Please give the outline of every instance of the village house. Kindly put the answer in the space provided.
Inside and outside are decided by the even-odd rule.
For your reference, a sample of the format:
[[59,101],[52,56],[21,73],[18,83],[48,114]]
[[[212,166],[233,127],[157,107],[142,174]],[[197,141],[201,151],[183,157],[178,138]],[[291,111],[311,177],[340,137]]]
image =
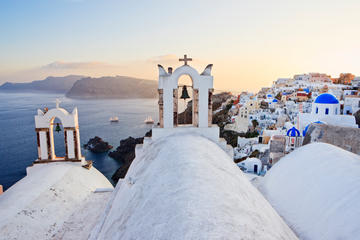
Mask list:
[[350,115],[355,113],[360,110],[360,95],[346,95],[344,98],[344,105],[343,114],[347,115],[351,114]]

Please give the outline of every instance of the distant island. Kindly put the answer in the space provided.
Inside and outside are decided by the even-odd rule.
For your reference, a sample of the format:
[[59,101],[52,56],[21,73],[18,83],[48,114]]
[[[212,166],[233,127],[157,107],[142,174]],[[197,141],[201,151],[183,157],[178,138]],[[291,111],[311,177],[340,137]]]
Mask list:
[[44,92],[65,93],[67,92],[71,89],[75,82],[85,77],[86,76],[76,75],[67,75],[69,76],[60,77],[56,77],[50,76],[43,80],[38,80],[30,82],[22,83],[15,83],[7,82],[0,86],[0,91],[4,91],[8,92],[13,91],[21,92],[38,91]]
[[50,76],[43,80],[39,80],[26,83],[13,83],[7,82],[0,86],[0,91],[5,92],[33,92],[64,93],[68,98],[87,99],[132,98],[157,98],[157,82],[155,81],[124,76],[105,77],[95,78],[77,75],[68,75],[70,76],[58,77],[54,77]]
[[157,87],[158,85],[156,81],[135,78],[124,76],[116,76],[114,77],[109,77],[93,78],[89,77],[76,81],[71,89],[67,92],[66,96],[72,98],[96,98],[100,99],[109,98],[157,98]]

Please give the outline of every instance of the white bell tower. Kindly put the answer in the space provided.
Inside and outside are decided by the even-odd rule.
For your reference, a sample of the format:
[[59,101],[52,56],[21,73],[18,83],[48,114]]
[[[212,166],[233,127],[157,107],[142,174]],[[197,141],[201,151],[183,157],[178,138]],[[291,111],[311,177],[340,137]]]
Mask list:
[[[159,125],[152,128],[152,140],[156,140],[177,133],[194,133],[205,137],[215,142],[227,152],[231,155],[233,155],[233,148],[227,144],[225,140],[219,138],[220,131],[218,126],[212,123],[212,97],[214,89],[213,88],[213,77],[211,74],[212,64],[207,65],[204,71],[200,74],[192,67],[188,65],[188,62],[193,60],[185,55],[184,58],[178,60],[184,62],[184,64],[173,71],[170,67],[167,72],[161,65],[158,65],[159,73],[159,80],[158,87],[159,99],[158,103],[159,107]],[[178,124],[178,90],[179,86],[178,84],[179,78],[184,75],[188,75],[192,82],[193,93],[192,102],[192,125],[182,125]]]
[[[43,111],[39,109],[37,111],[37,115],[35,115],[35,128],[37,136],[38,158],[34,163],[38,163],[53,162],[62,161],[81,162],[85,165],[85,159],[81,153],[80,139],[78,119],[78,112],[76,107],[71,114],[64,109],[59,107],[60,102],[57,98],[56,103],[56,108],[48,110],[46,109]],[[55,155],[55,151],[53,131],[54,119],[56,118],[60,119],[64,132],[65,146],[66,152],[65,156],[60,157]]]

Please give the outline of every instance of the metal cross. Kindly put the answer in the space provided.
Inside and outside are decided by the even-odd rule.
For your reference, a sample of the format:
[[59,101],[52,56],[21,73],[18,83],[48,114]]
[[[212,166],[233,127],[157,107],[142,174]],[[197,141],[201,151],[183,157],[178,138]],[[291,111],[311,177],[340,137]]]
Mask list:
[[187,63],[188,61],[192,61],[192,58],[187,58],[187,55],[185,54],[183,59],[180,58],[179,61],[184,61],[184,65],[189,65]]

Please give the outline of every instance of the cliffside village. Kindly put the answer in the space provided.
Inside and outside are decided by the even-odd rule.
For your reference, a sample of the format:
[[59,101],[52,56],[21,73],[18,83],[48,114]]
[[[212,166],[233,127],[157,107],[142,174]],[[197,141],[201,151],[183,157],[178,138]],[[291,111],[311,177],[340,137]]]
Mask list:
[[319,73],[298,74],[291,78],[280,78],[273,82],[272,87],[264,87],[256,94],[244,92],[222,105],[233,103],[229,112],[232,122],[225,125],[224,129],[237,132],[256,132],[259,137],[251,138],[238,137],[237,147],[234,148],[234,158],[240,168],[246,172],[262,175],[282,157],[299,147],[308,143],[317,141],[329,143],[360,155],[359,143],[356,137],[359,125],[359,120],[360,110],[360,77],[356,77],[350,73],[340,74],[339,78],[332,78],[328,75]]
[[[201,74],[188,64],[189,59],[186,55],[180,59],[185,64],[174,69],[158,66],[159,73],[158,90],[159,124],[152,125],[152,133],[134,146],[135,158],[115,187],[81,153],[78,109],[76,107],[70,112],[61,107],[58,99],[55,108],[40,110],[34,115],[38,154],[33,164],[26,169],[26,176],[0,195],[0,239],[88,239],[92,240],[113,239],[247,239],[349,239],[360,234],[358,229],[360,184],[359,171],[360,149],[359,130],[355,116],[359,114],[360,100],[358,89],[360,79],[355,77],[349,82],[334,80],[323,74],[298,75],[291,79],[278,79],[271,88],[264,88],[257,94],[244,93],[219,103],[213,95],[212,64],[207,65]],[[189,98],[186,87],[179,85],[179,78],[186,74],[192,78],[192,124],[181,124],[178,113],[178,102]],[[55,155],[54,131],[61,127],[53,121],[57,118],[62,122],[66,153],[63,157]],[[225,130],[252,138],[239,137],[235,150],[224,137]],[[219,124],[216,113],[225,116],[231,121]]]

